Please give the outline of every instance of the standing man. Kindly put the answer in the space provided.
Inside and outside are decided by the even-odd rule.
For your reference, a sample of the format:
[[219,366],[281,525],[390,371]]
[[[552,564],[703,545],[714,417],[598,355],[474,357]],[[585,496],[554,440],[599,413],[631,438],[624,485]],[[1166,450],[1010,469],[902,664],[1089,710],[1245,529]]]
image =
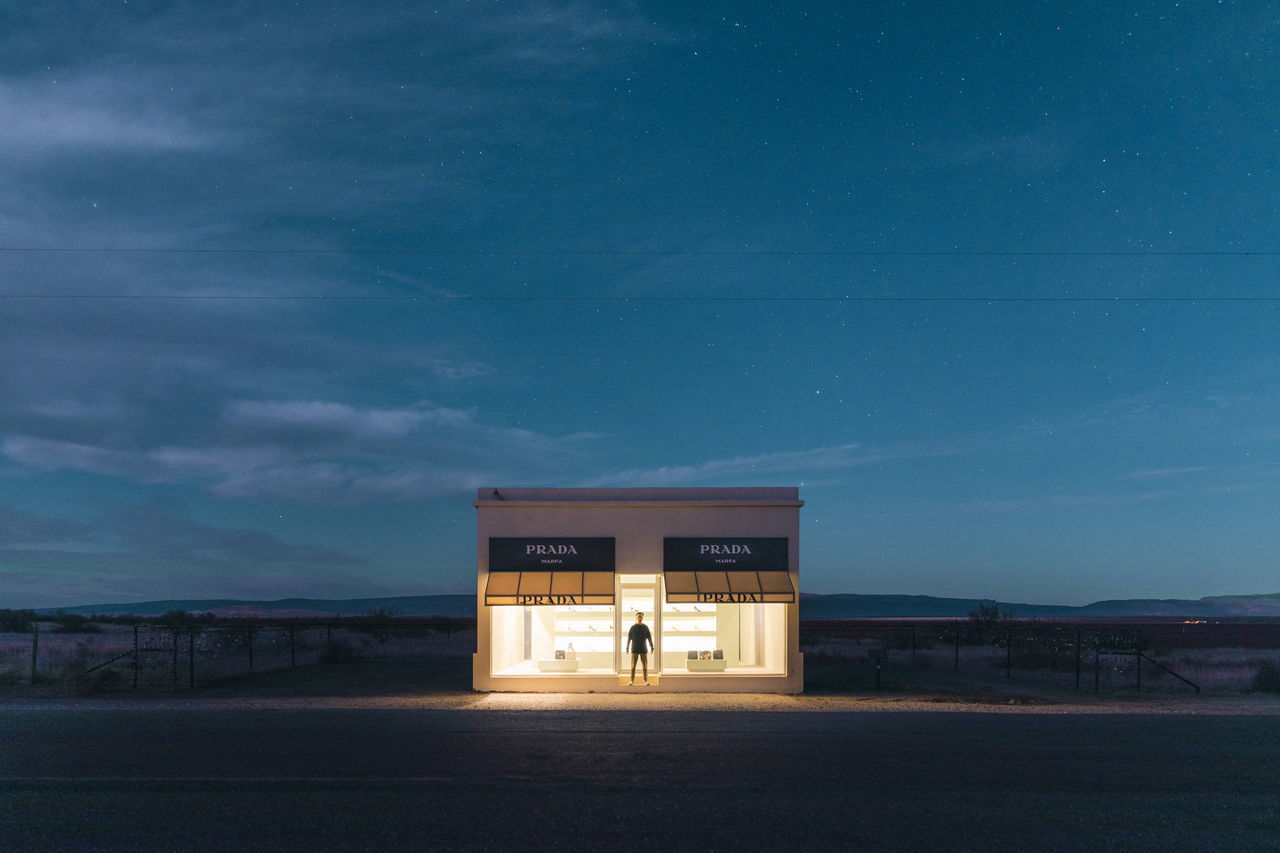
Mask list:
[[643,676],[645,685],[649,684],[647,677],[647,660],[648,654],[654,646],[650,630],[643,622],[643,612],[637,612],[635,624],[629,630],[627,642],[627,646],[631,654],[631,670],[630,685],[634,685],[634,681],[637,659],[643,663]]

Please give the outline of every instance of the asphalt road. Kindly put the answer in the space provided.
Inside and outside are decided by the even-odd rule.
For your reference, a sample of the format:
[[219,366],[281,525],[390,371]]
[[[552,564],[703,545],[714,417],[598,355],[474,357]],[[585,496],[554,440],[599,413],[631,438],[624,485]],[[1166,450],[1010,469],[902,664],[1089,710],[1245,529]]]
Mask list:
[[884,849],[1280,850],[1280,717],[1100,714],[648,712],[417,710],[98,710],[0,711],[0,848],[7,850],[469,849],[662,850]]

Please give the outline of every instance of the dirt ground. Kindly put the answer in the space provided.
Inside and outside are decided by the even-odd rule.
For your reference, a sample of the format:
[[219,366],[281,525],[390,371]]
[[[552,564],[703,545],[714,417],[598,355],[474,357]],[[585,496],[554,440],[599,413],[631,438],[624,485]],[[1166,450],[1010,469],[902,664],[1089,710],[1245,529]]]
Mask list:
[[1077,692],[1065,679],[1062,684],[1030,683],[995,672],[952,671],[938,668],[899,666],[882,671],[881,689],[876,690],[870,669],[837,664],[808,665],[805,695],[673,693],[657,688],[640,688],[628,693],[576,694],[475,693],[470,687],[470,660],[458,659],[439,660],[385,659],[309,665],[230,678],[189,689],[93,692],[75,693],[60,685],[11,685],[0,687],[0,708],[205,708],[209,709],[408,708],[492,710],[702,710],[821,712],[844,711],[970,711],[1029,714],[1116,713],[1280,715],[1280,695],[1260,693],[1195,694],[1191,691],[1115,689],[1094,694],[1091,682]]

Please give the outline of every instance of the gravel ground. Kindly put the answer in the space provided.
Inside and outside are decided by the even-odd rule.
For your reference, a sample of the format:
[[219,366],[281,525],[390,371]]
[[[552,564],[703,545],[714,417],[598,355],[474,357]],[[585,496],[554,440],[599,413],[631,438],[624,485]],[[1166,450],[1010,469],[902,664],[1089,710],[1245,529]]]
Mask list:
[[0,709],[279,709],[450,709],[484,711],[546,711],[550,710],[641,711],[884,712],[969,712],[1029,714],[1209,714],[1280,715],[1280,694],[1239,694],[1198,695],[1191,692],[1111,691],[1100,694],[1051,686],[1019,684],[1016,680],[923,668],[898,669],[882,691],[844,686],[799,695],[674,693],[653,687],[620,693],[477,693],[469,690],[469,661],[374,660],[350,663],[307,666],[228,679],[188,690],[69,694],[59,686],[9,686],[0,688]]

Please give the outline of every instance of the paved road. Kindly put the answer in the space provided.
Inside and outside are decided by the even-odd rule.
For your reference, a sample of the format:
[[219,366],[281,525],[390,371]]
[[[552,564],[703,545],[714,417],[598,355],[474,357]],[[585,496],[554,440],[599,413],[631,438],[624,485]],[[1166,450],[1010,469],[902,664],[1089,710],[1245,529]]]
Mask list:
[[45,710],[0,712],[0,847],[7,850],[466,849],[666,850],[877,849],[1280,849],[1280,718],[1270,716],[924,713],[492,712],[448,710]]

